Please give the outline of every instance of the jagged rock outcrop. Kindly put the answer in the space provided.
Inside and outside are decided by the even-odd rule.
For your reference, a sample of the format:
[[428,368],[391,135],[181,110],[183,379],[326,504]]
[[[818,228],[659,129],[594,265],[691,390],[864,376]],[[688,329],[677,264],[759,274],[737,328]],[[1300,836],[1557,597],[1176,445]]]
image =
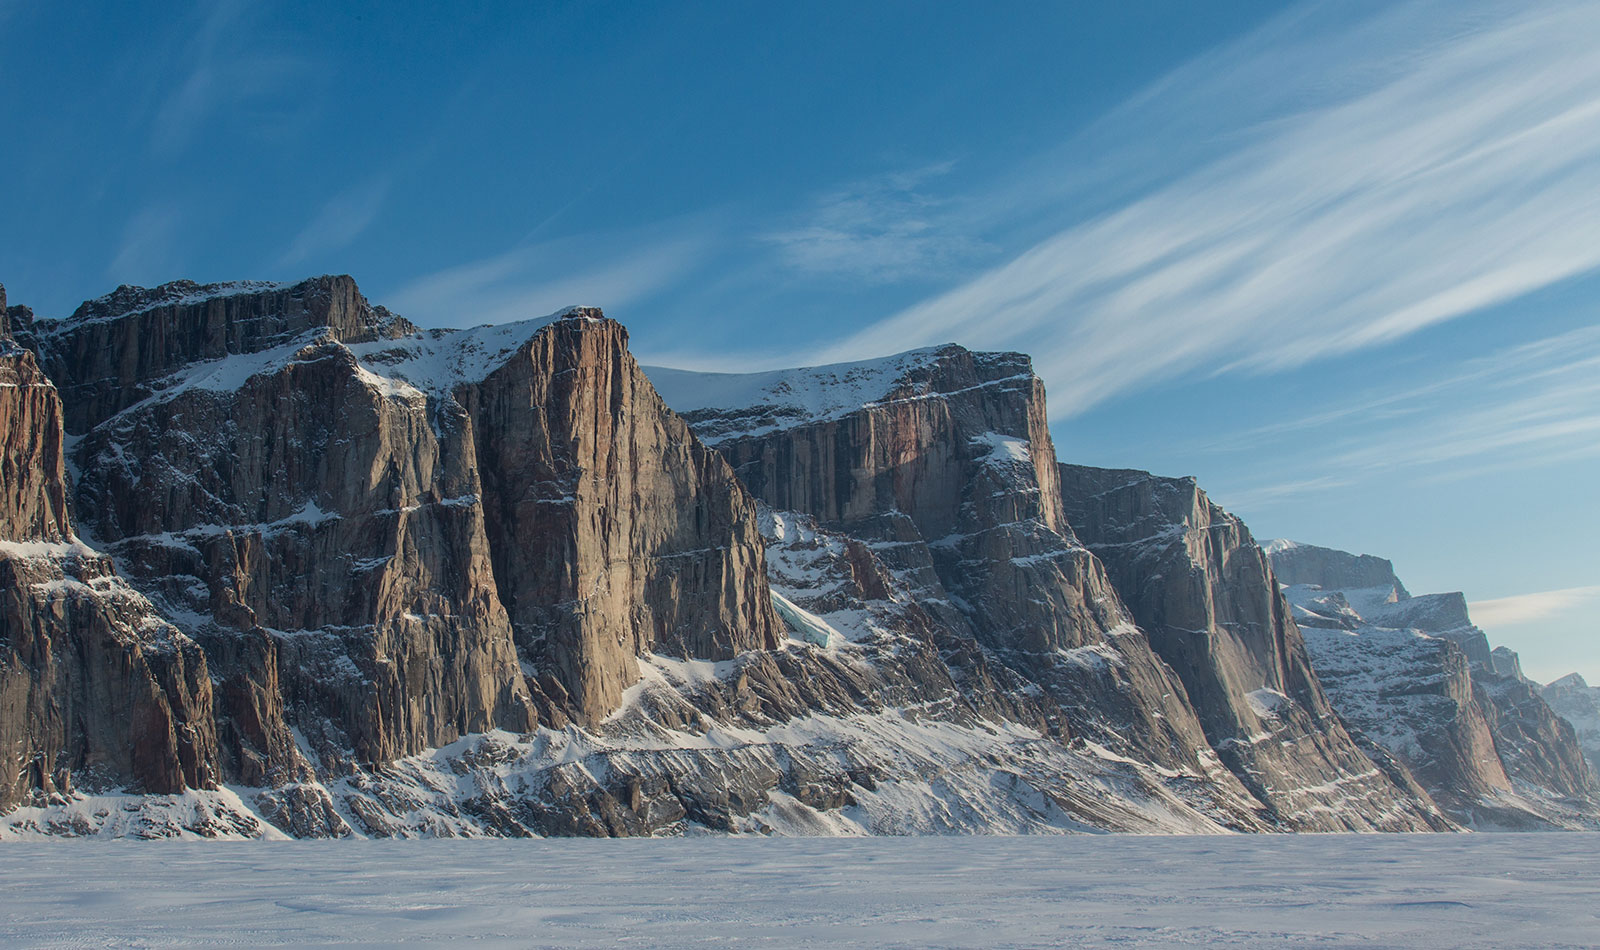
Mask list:
[[[1044,711],[1057,733],[1200,778],[1238,810],[1240,800],[1267,825],[1288,828],[1428,828],[1448,824],[1392,762],[1393,778],[1362,755],[1329,711],[1303,659],[1284,658],[1294,644],[1272,639],[1274,595],[1258,581],[1266,634],[1233,641],[1227,657],[1190,658],[1208,668],[1192,680],[1206,695],[1198,700],[1134,625],[1099,560],[1082,547],[1063,513],[1061,478],[1045,422],[1044,393],[1026,357],[945,347],[864,363],[734,377],[651,369],[652,377],[701,437],[719,448],[754,492],[776,509],[796,509],[878,558],[928,615],[931,626],[968,639],[1048,698]],[[1283,722],[1313,753],[1298,756],[1273,746],[1266,721]],[[1214,702],[1230,725],[1209,739],[1197,711]],[[1172,591],[1205,610],[1205,590]],[[1231,663],[1250,672],[1217,680],[1216,668]],[[1289,702],[1285,688],[1305,697],[1305,706]],[[1264,752],[1248,751],[1266,738]]]
[[1192,478],[1162,478],[1144,472],[1062,464],[1060,471],[1066,517],[1108,570],[1114,585],[1154,648],[1182,680],[1211,742],[1230,769],[1288,824],[1318,825],[1318,815],[1345,812],[1412,819],[1423,796],[1399,764],[1362,749],[1333,711],[1306,654],[1305,647],[1265,555],[1242,521],[1212,503]]
[[721,458],[694,439],[680,418],[668,411],[627,352],[626,330],[597,311],[578,311],[542,330],[511,360],[475,385],[459,390],[472,424],[497,585],[526,655],[560,683],[579,719],[593,723],[612,711],[637,675],[632,658],[650,652],[728,660],[741,651],[776,647],[780,630],[764,583],[762,545],[752,503]]
[[[593,310],[476,333],[423,332],[362,298],[348,278],[321,278],[291,286],[247,284],[120,289],[59,322],[37,321],[26,336],[63,380],[69,416],[79,425],[77,498],[91,534],[124,564],[135,583],[207,650],[218,682],[218,724],[228,741],[221,766],[231,782],[281,787],[395,759],[490,729],[531,730],[539,719],[598,721],[639,675],[634,655],[654,649],[715,658],[776,643],[778,624],[761,577],[761,541],[752,503],[719,457],[697,446],[654,394],[627,353],[625,331]],[[289,802],[290,811],[323,806]]]
[[[1086,496],[1083,469],[1057,467],[1040,384],[1026,357],[943,347],[861,364],[735,377],[651,371],[688,419],[673,412],[629,353],[626,330],[593,308],[472,330],[423,330],[367,301],[348,277],[297,282],[124,287],[57,321],[0,305],[21,346],[0,343],[0,618],[5,624],[0,657],[0,835],[228,836],[670,834],[693,830],[835,834],[941,832],[1420,830],[1450,828],[1400,761],[1332,714],[1248,531],[1188,484],[1153,479],[1128,495]],[[1532,747],[1557,729],[1507,683],[1473,679],[1470,702]],[[1511,796],[1569,766],[1564,758],[1504,756]],[[1380,598],[1385,608],[1428,612],[1395,581]],[[1113,570],[1079,540],[1072,519],[1088,524]],[[1366,596],[1331,613],[1359,630]]]
[[1521,666],[1519,655],[1505,646],[1494,647],[1490,654],[1489,666],[1497,675],[1518,680],[1525,679]]
[[[147,600],[125,585],[108,560],[75,538],[66,503],[61,403],[54,385],[37,369],[33,354],[0,336],[0,810],[70,792],[74,788],[126,787],[155,794],[214,786],[218,778],[217,749],[212,718],[212,686],[203,654],[196,644],[158,616]],[[0,287],[0,313],[7,310],[4,290]]]
[[1593,770],[1600,775],[1600,687],[1591,687],[1579,674],[1573,673],[1553,681],[1540,689],[1540,695],[1557,714],[1565,719],[1574,727],[1577,740]]
[[[1363,557],[1360,562],[1382,568],[1353,573],[1354,555],[1281,540],[1268,545],[1274,566],[1287,555],[1297,583],[1285,589],[1317,672],[1342,717],[1404,760],[1447,813],[1476,828],[1600,827],[1600,784],[1580,751],[1574,732],[1524,679],[1498,673],[1486,636],[1471,621],[1461,594],[1410,596],[1385,560]],[[1331,585],[1353,580],[1364,586],[1340,591]],[[1515,656],[1500,655],[1500,663],[1516,667]]]

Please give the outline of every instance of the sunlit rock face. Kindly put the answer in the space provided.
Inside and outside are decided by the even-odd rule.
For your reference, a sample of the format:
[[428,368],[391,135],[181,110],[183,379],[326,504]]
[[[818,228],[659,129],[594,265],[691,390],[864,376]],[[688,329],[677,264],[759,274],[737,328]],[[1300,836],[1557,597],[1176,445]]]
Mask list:
[[1213,747],[1260,799],[1289,819],[1316,822],[1311,816],[1340,811],[1406,816],[1426,799],[1402,766],[1369,745],[1365,751],[1332,710],[1266,557],[1243,522],[1211,502],[1192,478],[1164,478],[1144,472],[1062,464],[1061,481],[1066,514],[1090,548],[1105,563],[1114,584],[1158,654],[1179,674]]
[[1385,560],[1285,541],[1267,544],[1275,570],[1283,562],[1286,593],[1318,674],[1343,719],[1403,760],[1448,814],[1464,824],[1484,828],[1600,828],[1600,786],[1572,728],[1522,675],[1515,654],[1503,648],[1491,650],[1485,634],[1472,623],[1461,593],[1410,596]]
[[[1057,464],[1041,385],[1026,356],[940,347],[857,364],[735,377],[640,368],[622,326],[591,307],[473,330],[425,330],[366,300],[347,276],[288,283],[126,286],[55,321],[0,302],[0,740],[15,753],[0,763],[0,838],[54,835],[255,837],[741,833],[838,834],[1451,829],[1417,778],[1432,776],[1334,712],[1264,557],[1243,526],[1187,481]],[[1457,704],[1475,708],[1503,766],[1489,797],[1582,786],[1530,685],[1458,624],[1425,642],[1506,667],[1499,681],[1470,668]],[[1409,597],[1395,580],[1379,599],[1413,623],[1451,626],[1459,604]],[[1357,630],[1370,596],[1324,614]]]
[[471,420],[497,584],[525,653],[561,685],[577,718],[591,724],[618,707],[623,691],[637,679],[634,657],[652,652],[727,660],[745,650],[775,647],[780,631],[763,576],[763,548],[752,500],[721,458],[694,439],[680,418],[668,411],[627,351],[627,331],[597,311],[572,312],[539,331],[512,359],[480,381],[457,390]]
[[[117,576],[109,560],[75,538],[66,499],[61,400],[54,384],[39,370],[34,355],[5,335],[0,336],[0,750],[0,809],[59,798],[77,788],[124,787],[157,794],[213,785],[218,779],[218,755],[212,717],[212,684],[202,651]],[[2,330],[25,329],[30,320],[25,308],[8,308],[0,287],[0,313],[9,313]]]
[[[1236,521],[1216,556],[1232,571],[1253,551],[1255,574],[1240,582],[1226,612],[1253,612],[1260,630],[1243,630],[1213,653],[1181,658],[1181,669],[1153,646],[1129,592],[1168,600],[1179,610],[1202,614],[1213,604],[1206,583],[1142,592],[1131,575],[1125,592],[1072,526],[1084,486],[1064,484],[1083,470],[1057,466],[1046,423],[1043,389],[1026,357],[943,347],[862,363],[732,377],[650,369],[652,378],[703,439],[716,446],[755,493],[778,510],[793,509],[880,559],[937,627],[958,632],[1056,706],[1057,732],[1189,775],[1264,825],[1288,828],[1429,828],[1449,825],[1400,766],[1386,758],[1382,769],[1360,751],[1328,708],[1268,574],[1264,557]],[[1160,533],[1184,515],[1162,511]],[[1285,738],[1301,745],[1285,752]]]
[[[635,654],[657,648],[716,658],[775,643],[778,622],[767,598],[753,503],[719,457],[698,446],[656,396],[626,352],[626,332],[593,310],[480,333],[426,333],[364,300],[348,278],[321,278],[292,286],[245,284],[120,289],[61,321],[36,321],[23,336],[60,377],[75,440],[76,502],[87,535],[118,559],[138,587],[212,656],[223,776],[249,786],[279,786],[392,760],[490,729],[532,730],[540,719],[598,721],[638,676]],[[54,451],[22,450],[60,475],[60,422],[56,420]],[[25,516],[50,524],[49,504]]]

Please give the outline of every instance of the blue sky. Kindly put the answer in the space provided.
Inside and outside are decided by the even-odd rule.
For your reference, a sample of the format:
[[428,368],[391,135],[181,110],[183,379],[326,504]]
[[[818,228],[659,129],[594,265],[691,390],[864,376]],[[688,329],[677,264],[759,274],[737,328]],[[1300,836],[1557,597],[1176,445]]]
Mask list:
[[1575,668],[1600,683],[1600,277],[1600,9],[1589,3],[716,4],[126,3],[88,6],[0,0],[0,275],[13,299],[55,316],[119,284],[353,273],[370,297],[430,326],[490,323],[593,302],[628,324],[638,353],[654,362],[714,369],[762,368],[869,356],[942,341],[1031,352],[1049,388],[1058,451],[1065,460],[1194,475],[1257,532],[1391,557],[1412,591],[1464,589],[1492,639],[1520,650],[1531,674],[1547,679]]

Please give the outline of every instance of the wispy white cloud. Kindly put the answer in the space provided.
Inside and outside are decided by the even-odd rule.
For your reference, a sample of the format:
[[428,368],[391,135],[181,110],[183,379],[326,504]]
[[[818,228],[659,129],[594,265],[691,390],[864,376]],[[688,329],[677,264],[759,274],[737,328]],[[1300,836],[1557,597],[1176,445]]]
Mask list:
[[965,234],[950,212],[949,202],[924,190],[925,185],[949,173],[954,163],[947,162],[886,174],[855,183],[820,197],[797,225],[765,235],[762,240],[777,247],[783,264],[810,277],[836,276],[876,283],[889,283],[930,274],[973,255],[984,246]]
[[1404,477],[1425,482],[1452,480],[1498,471],[1536,468],[1600,455],[1600,326],[1591,326],[1516,346],[1442,370],[1416,384],[1375,396],[1357,391],[1323,411],[1212,440],[1226,445],[1226,451],[1259,451],[1273,445],[1274,480],[1258,486],[1246,485],[1220,492],[1228,506],[1249,510],[1376,478]]
[[1305,35],[1312,17],[1300,11],[1164,80],[1093,132],[1113,136],[1119,123],[1140,125],[1143,150],[1159,155],[1161,127],[1208,145],[1179,147],[1204,161],[1194,170],[1168,171],[1166,183],[1091,220],[1068,226],[993,269],[839,342],[823,356],[838,360],[945,340],[1030,350],[1050,387],[1054,415],[1074,414],[1112,396],[1181,375],[1285,369],[1392,340],[1600,266],[1600,64],[1591,39],[1600,33],[1600,6],[1576,1],[1532,6],[1419,0],[1336,31]]
[[1349,476],[1320,475],[1267,483],[1243,489],[1218,493],[1217,500],[1224,502],[1230,510],[1239,511],[1257,510],[1280,502],[1347,486],[1353,482]]
[[1548,620],[1579,609],[1587,610],[1600,604],[1600,585],[1545,591],[1471,602],[1468,609],[1477,625],[1489,629],[1525,625]]
[[159,283],[172,270],[177,256],[177,243],[183,221],[181,210],[174,204],[159,203],[143,208],[126,222],[112,259],[107,268],[107,277],[119,283]]
[[279,267],[293,266],[319,254],[345,248],[366,230],[382,209],[393,185],[393,177],[386,173],[367,179],[339,193],[327,201],[320,210],[292,242],[279,261]]
[[692,222],[661,229],[623,234],[590,235],[518,247],[484,259],[454,266],[419,278],[384,297],[398,311],[425,324],[458,326],[502,322],[550,313],[569,305],[590,304],[606,307],[612,313],[684,277],[703,262],[710,240],[701,223]]
[[149,127],[152,150],[161,155],[174,155],[190,145],[208,120],[226,111],[280,92],[312,71],[301,58],[271,42],[270,35],[256,26],[250,0],[202,0],[193,27],[166,50],[156,52],[153,57],[159,66],[174,64],[182,68],[166,76]]

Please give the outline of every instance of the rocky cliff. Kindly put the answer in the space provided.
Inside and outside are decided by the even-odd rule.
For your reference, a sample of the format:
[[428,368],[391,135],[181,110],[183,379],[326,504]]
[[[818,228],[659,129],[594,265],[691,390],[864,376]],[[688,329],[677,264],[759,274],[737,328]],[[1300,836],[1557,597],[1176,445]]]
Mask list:
[[1105,563],[1116,588],[1157,652],[1180,676],[1214,748],[1260,799],[1289,818],[1317,813],[1406,811],[1421,796],[1407,770],[1369,743],[1364,751],[1331,708],[1264,552],[1241,521],[1211,502],[1192,478],[1165,478],[1134,470],[1117,470],[1062,464],[1061,481],[1067,516],[1093,552]]
[[[0,835],[222,836],[672,834],[695,830],[796,834],[1123,831],[1426,830],[1452,827],[1402,762],[1333,712],[1250,533],[1186,481],[1057,465],[1040,384],[1026,357],[943,347],[857,364],[736,377],[640,369],[621,325],[588,307],[501,326],[426,331],[366,300],[349,278],[121,288],[55,321],[6,305],[0,356],[0,665]],[[1579,783],[1564,757],[1537,754],[1561,737],[1520,692],[1468,670],[1485,728],[1523,737],[1491,794],[1525,795],[1533,775]],[[1429,613],[1395,581],[1380,601]]]
[[626,331],[596,311],[573,311],[556,321],[480,382],[459,389],[472,429],[498,589],[525,655],[568,698],[563,711],[589,724],[614,710],[637,675],[633,657],[652,652],[717,659],[777,646],[780,629],[763,578],[762,544],[751,500],[720,458],[692,438],[683,422],[666,409],[627,351]]
[[[217,687],[215,726],[223,740],[213,768],[227,781],[270,789],[264,809],[290,814],[296,832],[339,833],[346,825],[306,783],[387,762],[490,729],[532,730],[538,722],[597,721],[640,675],[634,655],[656,649],[716,659],[775,643],[778,624],[761,577],[761,540],[752,503],[720,458],[697,446],[638,373],[621,327],[590,310],[483,332],[425,333],[364,300],[348,278],[321,278],[290,286],[245,284],[120,289],[59,321],[35,321],[20,334],[60,382],[68,427],[75,431],[76,500],[88,535],[118,559],[135,585],[205,650]],[[18,450],[47,465],[49,451]]]
[[[1166,658],[1136,610],[1130,614],[1100,559],[1083,547],[1069,522],[1084,486],[1066,485],[1047,431],[1043,389],[1025,357],[944,347],[866,363],[740,376],[693,374],[651,368],[652,377],[701,437],[722,451],[751,490],[779,511],[793,510],[876,557],[946,635],[967,640],[1060,709],[1049,714],[1058,734],[1198,777],[1237,806],[1239,799],[1267,826],[1284,828],[1421,827],[1446,824],[1397,766],[1386,773],[1361,754],[1328,709],[1297,643],[1284,637],[1272,614],[1286,610],[1265,581],[1265,557],[1256,551],[1255,607],[1264,631],[1244,632],[1214,652],[1185,655],[1175,643]],[[1151,594],[1196,613],[1209,609],[1209,591],[1176,585]]]
[[1592,770],[1600,775],[1600,687],[1591,687],[1580,675],[1573,673],[1551,682],[1539,691],[1541,696],[1552,709],[1574,727],[1577,740]]
[[[109,560],[76,538],[67,509],[61,402],[55,386],[37,367],[33,353],[0,336],[0,751],[0,810],[62,799],[78,788],[122,787],[154,795],[215,787],[219,777],[211,681],[203,651],[117,576]],[[252,827],[245,817],[236,823],[202,822],[218,832]],[[23,308],[11,308],[7,327],[27,324],[29,314]],[[8,309],[0,287],[0,313]]]
[[[1478,827],[1600,827],[1600,786],[1579,747],[1572,726],[1553,711],[1530,682],[1525,681],[1511,651],[1491,651],[1486,636],[1471,621],[1460,593],[1410,596],[1385,560],[1278,540],[1267,545],[1275,568],[1283,559],[1296,582],[1285,590],[1306,640],[1317,673],[1343,717],[1404,761],[1444,809],[1459,821]],[[1340,589],[1336,585],[1350,581],[1362,586]]]
[[1393,603],[1410,597],[1396,574],[1391,561],[1370,555],[1357,555],[1335,549],[1293,542],[1282,538],[1267,541],[1264,548],[1271,558],[1272,565],[1279,582],[1285,585],[1313,584],[1331,590],[1372,590],[1379,602]]

